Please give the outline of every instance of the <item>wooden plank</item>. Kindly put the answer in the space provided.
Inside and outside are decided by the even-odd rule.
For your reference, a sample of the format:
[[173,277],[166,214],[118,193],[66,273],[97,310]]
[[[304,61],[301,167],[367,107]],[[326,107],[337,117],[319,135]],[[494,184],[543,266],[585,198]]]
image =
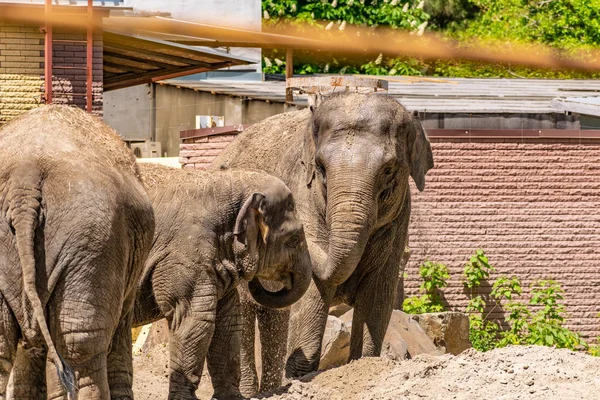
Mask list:
[[[115,67],[122,66],[128,67],[128,70],[135,72],[146,72],[152,70],[160,69],[160,67],[150,63],[138,61],[138,60],[128,58],[124,56],[114,55],[110,53],[105,53],[103,56],[104,61],[104,65],[109,64],[115,66]],[[173,66],[168,66],[171,68]]]
[[104,90],[111,90],[146,83],[155,82],[159,80],[177,77],[189,74],[198,73],[229,65],[230,64],[219,64],[209,67],[205,67],[194,65],[186,67],[148,72],[144,74],[139,74],[131,73],[120,76],[116,76],[104,80]]
[[134,58],[149,61],[154,63],[158,62],[164,64],[172,66],[188,66],[193,62],[188,59],[163,55],[163,54],[145,50],[132,48],[118,44],[110,43],[104,43],[104,51],[116,55],[126,56],[130,58]]

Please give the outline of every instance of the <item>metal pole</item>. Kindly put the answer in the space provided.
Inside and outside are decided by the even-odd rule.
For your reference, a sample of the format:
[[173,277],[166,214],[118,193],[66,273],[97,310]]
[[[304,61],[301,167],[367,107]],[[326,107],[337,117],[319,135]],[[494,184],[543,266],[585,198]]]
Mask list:
[[[287,49],[286,52],[286,81],[291,78],[293,77],[293,50],[291,49]],[[286,88],[286,102],[290,103],[293,102],[293,92],[292,88]]]
[[45,24],[45,39],[44,70],[45,88],[44,99],[46,104],[51,104],[52,102],[52,55],[53,51],[52,40],[52,24],[50,20],[50,16],[52,9],[52,0],[45,0],[45,15],[46,19]]
[[88,0],[87,11],[88,16],[87,35],[87,67],[86,90],[86,109],[88,113],[92,113],[93,97],[93,0]]

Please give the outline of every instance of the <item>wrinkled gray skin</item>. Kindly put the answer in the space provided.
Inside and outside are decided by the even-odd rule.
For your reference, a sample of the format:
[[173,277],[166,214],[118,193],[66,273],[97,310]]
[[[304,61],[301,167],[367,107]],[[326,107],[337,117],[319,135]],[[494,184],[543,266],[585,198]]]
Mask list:
[[[131,330],[135,287],[150,247],[154,226],[153,212],[136,170],[134,157],[116,135],[97,120],[81,111],[59,106],[46,106],[31,111],[0,130],[0,399],[5,399],[8,379],[13,366],[13,398],[20,399],[84,399],[133,398],[132,384]],[[47,357],[49,369],[46,373]]]
[[[249,167],[260,168],[281,178],[292,190],[306,233],[313,266],[313,281],[306,295],[292,307],[285,373],[291,379],[318,369],[322,339],[330,306],[343,302],[354,307],[351,341],[350,359],[379,355],[394,301],[399,270],[410,214],[410,194],[408,180],[411,175],[419,190],[423,190],[426,172],[434,165],[429,141],[418,120],[390,97],[377,94],[337,94],[324,98],[310,109],[277,115],[252,126],[244,132],[217,157],[212,168]],[[277,337],[261,338],[263,347],[275,354],[283,351],[285,332],[279,332]],[[243,378],[252,390],[256,390],[256,376]],[[259,327],[275,326],[279,321],[259,320]],[[279,371],[270,371],[271,376],[278,377]]]
[[[268,308],[288,307],[305,293],[311,281],[311,264],[303,228],[296,211],[291,191],[279,179],[264,173],[241,171],[185,171],[155,166],[141,166],[142,171],[156,215],[156,231],[153,245],[140,282],[136,300],[134,325],[142,325],[166,317],[169,326],[170,368],[169,399],[194,399],[206,357],[216,400],[241,398],[239,390],[240,369],[241,319],[237,283],[245,281],[254,300]],[[280,291],[272,292],[264,290],[260,280],[275,281],[284,285]]]

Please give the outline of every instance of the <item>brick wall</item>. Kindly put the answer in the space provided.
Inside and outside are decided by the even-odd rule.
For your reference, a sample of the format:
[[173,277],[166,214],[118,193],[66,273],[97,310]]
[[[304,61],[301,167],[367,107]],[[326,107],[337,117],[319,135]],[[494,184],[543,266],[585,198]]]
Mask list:
[[37,27],[4,23],[0,20],[0,126],[16,116],[40,104],[43,84],[43,61],[42,54],[44,46],[43,41],[44,36]]
[[[0,21],[0,125],[28,110],[41,104],[44,91],[44,35],[37,26],[13,24]],[[76,105],[85,108],[86,96],[78,96],[77,93],[86,93],[86,70],[55,68],[53,77],[54,103]],[[55,42],[53,46],[53,66],[86,67],[86,43],[65,43]],[[102,83],[103,79],[102,58],[102,34],[94,34],[93,87],[93,112],[98,115],[102,115]],[[54,33],[54,40],[86,40],[85,32],[75,32],[56,29]]]
[[[452,271],[449,286],[443,291],[448,308],[464,311],[468,299],[461,284],[463,267],[470,256],[477,248],[482,248],[498,271],[491,280],[499,275],[518,276],[526,288],[536,279],[552,278],[561,283],[566,292],[565,300],[569,316],[568,325],[585,336],[594,337],[600,334],[600,319],[596,316],[600,310],[600,142],[561,141],[500,142],[496,140],[472,142],[431,139],[436,166],[427,175],[425,192],[419,193],[411,182],[413,197],[413,208],[409,235],[412,254],[406,271],[405,296],[417,295],[420,282],[418,265],[427,259],[444,263]],[[223,135],[190,140],[181,145],[181,161],[185,168],[206,168],[214,158],[235,136]],[[492,317],[502,317],[502,309],[492,311]],[[489,286],[483,284],[482,293],[489,292]]]
[[[470,255],[478,248],[484,249],[491,263],[499,271],[492,277],[517,275],[526,287],[536,279],[552,278],[561,283],[566,292],[565,300],[570,317],[568,323],[571,328],[592,338],[600,333],[600,282],[600,143],[538,142],[529,143],[438,142],[432,144],[436,166],[427,176],[425,192],[419,193],[413,188],[413,208],[410,232],[411,259],[408,266],[405,287],[406,296],[418,295],[418,264],[427,259],[444,263],[452,271],[449,287],[444,290],[446,301],[453,309],[464,311],[467,300],[462,284],[462,270]],[[498,317],[503,310],[496,310],[492,315]],[[489,292],[489,286],[482,291]]]
[[224,134],[220,135],[216,135],[191,139],[186,139],[180,146],[180,163],[183,164],[183,168],[190,169],[188,168],[204,169],[208,168],[210,164],[214,159],[228,144],[234,140],[237,135],[235,134]]

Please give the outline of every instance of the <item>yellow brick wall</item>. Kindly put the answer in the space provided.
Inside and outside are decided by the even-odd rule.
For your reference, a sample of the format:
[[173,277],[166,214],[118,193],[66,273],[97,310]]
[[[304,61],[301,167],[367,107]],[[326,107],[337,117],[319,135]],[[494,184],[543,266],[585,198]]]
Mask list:
[[0,21],[0,126],[24,112],[40,104],[43,87],[43,66],[44,34],[40,32],[38,27],[11,24]]

